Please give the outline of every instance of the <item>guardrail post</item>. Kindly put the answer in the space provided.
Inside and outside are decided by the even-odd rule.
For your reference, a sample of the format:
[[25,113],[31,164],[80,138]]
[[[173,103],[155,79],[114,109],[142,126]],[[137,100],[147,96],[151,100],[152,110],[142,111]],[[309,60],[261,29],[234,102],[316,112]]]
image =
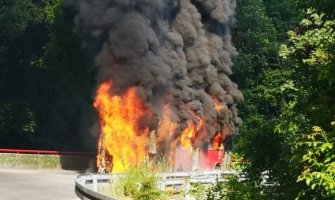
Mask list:
[[93,179],[92,177],[93,183],[93,190],[96,191],[98,190],[98,187],[97,176],[92,174]]
[[163,190],[161,191],[165,190],[166,186],[165,184],[166,176],[167,175],[163,175],[162,178],[161,182],[159,188],[160,186],[160,190]]
[[190,193],[189,195],[191,186],[190,182],[190,179],[188,179],[186,180],[185,191],[185,198],[188,199],[190,198]]

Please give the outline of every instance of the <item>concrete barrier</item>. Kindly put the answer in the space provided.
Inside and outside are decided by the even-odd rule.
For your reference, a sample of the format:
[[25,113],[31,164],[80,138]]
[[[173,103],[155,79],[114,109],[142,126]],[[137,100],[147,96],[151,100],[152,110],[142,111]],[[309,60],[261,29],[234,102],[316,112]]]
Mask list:
[[0,153],[0,166],[2,167],[15,168],[61,168],[60,160],[60,156],[52,155],[42,155],[22,154],[4,153]]
[[20,168],[43,169],[56,169],[75,170],[79,171],[89,169],[94,170],[96,157],[94,154],[85,154],[87,153],[79,154],[81,153],[70,155],[72,154],[58,154],[60,155],[52,154],[41,154],[19,153],[0,153],[0,167],[13,168]]

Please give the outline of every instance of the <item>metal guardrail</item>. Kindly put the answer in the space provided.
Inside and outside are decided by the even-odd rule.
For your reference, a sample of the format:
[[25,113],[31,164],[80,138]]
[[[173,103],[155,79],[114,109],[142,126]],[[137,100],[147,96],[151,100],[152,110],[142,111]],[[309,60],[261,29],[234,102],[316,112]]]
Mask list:
[[[179,188],[185,191],[185,193],[187,196],[191,187],[191,184],[198,183],[205,185],[215,184],[216,183],[225,181],[224,176],[227,175],[233,175],[238,176],[238,173],[234,171],[205,171],[203,172],[184,172],[162,173],[160,175],[160,180],[157,184],[158,188],[163,191],[169,188]],[[114,198],[109,196],[98,191],[99,186],[106,186],[113,181],[125,175],[123,174],[84,174],[78,176],[75,182],[76,192],[79,198],[86,200],[89,199],[95,200],[99,199],[104,200],[117,200]]]
[[98,186],[102,184],[106,184],[105,185],[109,184],[112,178],[112,176],[111,175],[97,174],[86,174],[82,175],[78,175],[75,181],[75,191],[78,197],[84,200],[118,200],[98,191]]
[[204,185],[214,184],[218,182],[222,182],[226,179],[224,179],[224,175],[228,175],[229,174],[233,175],[237,175],[237,173],[232,171],[222,171],[216,170],[218,171],[214,171],[192,172],[182,172],[164,173],[160,174],[161,179],[158,183],[158,187],[162,190],[163,190],[168,187],[172,187],[180,185],[185,185],[185,183],[187,188],[187,184],[200,183]]

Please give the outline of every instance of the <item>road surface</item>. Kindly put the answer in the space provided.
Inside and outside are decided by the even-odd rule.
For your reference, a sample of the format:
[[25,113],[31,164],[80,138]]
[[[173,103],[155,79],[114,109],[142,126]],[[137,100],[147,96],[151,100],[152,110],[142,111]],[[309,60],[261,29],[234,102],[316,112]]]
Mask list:
[[28,169],[20,169],[0,168],[0,199],[3,200],[79,200],[74,191],[75,185],[74,181],[78,173],[74,171],[56,170]]

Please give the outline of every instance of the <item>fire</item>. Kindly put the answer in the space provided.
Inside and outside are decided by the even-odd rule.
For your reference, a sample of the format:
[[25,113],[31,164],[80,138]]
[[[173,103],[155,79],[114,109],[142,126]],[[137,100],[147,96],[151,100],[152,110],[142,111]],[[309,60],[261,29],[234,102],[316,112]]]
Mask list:
[[[111,94],[110,90],[112,86],[112,82],[106,82],[101,84],[97,92],[94,104],[94,107],[98,110],[101,124],[101,134],[98,149],[106,149],[107,153],[111,155],[112,159],[111,161],[113,172],[122,172],[131,166],[141,163],[147,158],[148,152],[148,139],[149,129],[146,127],[141,129],[139,122],[142,119],[150,115],[147,108],[144,105],[142,101],[138,96],[135,87],[130,88],[121,96]],[[98,157],[98,166],[103,163],[99,163],[101,158]]]
[[222,148],[222,145],[221,145],[224,138],[223,137],[223,133],[219,132],[212,138],[212,146],[214,150],[218,150],[218,149]]
[[211,99],[213,99],[215,106],[214,104],[214,109],[219,112],[224,110],[225,108],[224,104],[223,106],[222,103],[218,102],[220,101],[214,97]]
[[180,145],[183,149],[191,151],[193,150],[193,142],[199,133],[200,130],[203,126],[203,121],[202,119],[198,117],[198,122],[197,127],[191,120],[187,121],[188,126],[182,131],[180,139]]
[[[119,172],[123,172],[131,166],[138,165],[149,158],[149,140],[156,140],[157,144],[151,141],[151,156],[157,153],[153,145],[158,145],[160,155],[164,155],[170,167],[179,167],[181,164],[190,165],[183,162],[188,159],[191,163],[193,153],[197,158],[198,146],[197,141],[201,141],[205,135],[204,128],[205,127],[204,120],[195,113],[189,110],[189,113],[193,116],[193,120],[187,120],[187,126],[177,138],[177,133],[178,123],[171,120],[174,111],[169,104],[165,105],[156,130],[151,130],[151,137],[149,137],[149,130],[148,125],[143,125],[142,121],[148,124],[151,118],[151,113],[137,93],[136,87],[130,88],[121,95],[111,93],[112,86],[112,82],[108,81],[101,84],[97,91],[94,106],[99,113],[101,125],[101,132],[98,145],[98,160],[97,165],[108,171]],[[212,139],[212,144],[215,149],[220,149],[220,145],[225,135],[225,130],[221,133],[217,133]],[[217,99],[213,98],[216,111],[220,111],[226,108]],[[183,160],[178,160],[175,155],[179,152],[184,154]]]
[[162,142],[166,140],[171,140],[175,132],[176,126],[177,128],[177,123],[171,121],[170,116],[172,112],[169,105],[168,104],[164,106],[163,115],[161,118],[161,119],[158,126],[158,130],[159,136],[157,140],[158,143]]
[[158,145],[163,147],[160,148],[163,148],[165,153],[167,163],[170,168],[172,172],[173,168],[175,161],[175,154],[176,144],[177,142],[174,137],[175,132],[177,127],[177,123],[172,121],[171,121],[170,117],[172,113],[172,111],[169,104],[168,104],[164,106],[163,114],[159,123],[157,131],[159,134],[157,140]]
[[195,129],[194,123],[191,121],[187,121],[188,127],[185,129],[183,131],[180,138],[180,145],[183,149],[188,150],[192,150],[192,142],[195,137],[196,132]]

